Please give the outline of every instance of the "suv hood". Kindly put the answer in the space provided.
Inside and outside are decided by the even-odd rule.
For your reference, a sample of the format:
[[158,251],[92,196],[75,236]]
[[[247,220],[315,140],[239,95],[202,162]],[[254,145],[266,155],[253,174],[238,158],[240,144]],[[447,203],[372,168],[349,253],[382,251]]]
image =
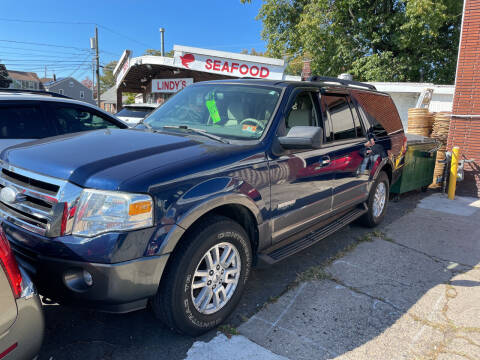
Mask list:
[[148,191],[148,184],[152,182],[144,177],[154,172],[156,182],[162,181],[162,177],[175,175],[181,177],[181,172],[187,169],[191,170],[200,164],[208,163],[218,157],[224,157],[231,153],[238,146],[220,143],[206,138],[195,137],[196,141],[182,134],[157,133],[135,130],[106,129],[95,131],[72,134],[23,143],[9,148],[2,152],[1,159],[12,165],[42,174],[67,180],[80,186],[105,190]]

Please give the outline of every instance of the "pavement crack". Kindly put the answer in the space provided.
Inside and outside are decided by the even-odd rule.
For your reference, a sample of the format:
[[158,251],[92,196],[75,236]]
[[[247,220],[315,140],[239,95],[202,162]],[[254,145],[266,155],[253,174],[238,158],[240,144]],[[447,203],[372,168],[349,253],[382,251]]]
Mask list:
[[402,312],[405,310],[398,307],[398,306],[383,298],[379,297],[369,294],[366,292],[352,286],[346,284],[342,281],[331,276],[330,280],[358,294],[366,296],[375,301],[378,301],[390,306],[390,307],[394,308],[397,312]]
[[380,239],[394,244],[400,247],[416,252],[429,258],[433,261],[439,263],[449,263],[453,262],[466,268],[467,272],[469,270],[475,269],[475,267],[471,265],[460,263],[460,262],[448,259],[441,258],[427,253],[422,251],[408,246],[403,244],[399,243],[392,239],[386,240],[379,238]]

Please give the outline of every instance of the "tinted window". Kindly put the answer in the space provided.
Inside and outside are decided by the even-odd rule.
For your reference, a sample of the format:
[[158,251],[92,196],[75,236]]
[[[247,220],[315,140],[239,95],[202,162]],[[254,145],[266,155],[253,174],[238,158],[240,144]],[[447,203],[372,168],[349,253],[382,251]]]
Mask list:
[[396,107],[390,96],[374,93],[356,90],[352,90],[352,94],[360,106],[358,107],[361,114],[370,123],[371,127],[370,131],[377,137],[386,136],[386,135],[403,129],[403,126]]
[[353,119],[352,114],[347,98],[344,96],[335,96],[326,94],[324,97],[325,104],[332,123],[334,140],[342,140],[356,138],[356,132]]
[[13,107],[0,107],[0,139],[36,139],[55,135],[54,129],[51,128],[43,115],[39,107],[31,106],[20,107],[17,106]]
[[118,128],[118,126],[94,113],[89,111],[88,109],[69,107],[56,107],[54,110],[55,118],[60,134],[77,132],[107,128]]
[[287,131],[291,128],[295,126],[317,126],[318,122],[315,108],[312,99],[310,92],[305,91],[298,94],[294,102],[289,111],[286,121],[286,125]]
[[354,123],[356,131],[357,137],[361,137],[365,136],[365,134],[359,118],[359,115],[354,105],[351,104],[352,108],[352,112],[354,120]]
[[116,114],[116,116],[123,117],[143,118],[150,113],[153,109],[140,109],[128,108],[124,108]]

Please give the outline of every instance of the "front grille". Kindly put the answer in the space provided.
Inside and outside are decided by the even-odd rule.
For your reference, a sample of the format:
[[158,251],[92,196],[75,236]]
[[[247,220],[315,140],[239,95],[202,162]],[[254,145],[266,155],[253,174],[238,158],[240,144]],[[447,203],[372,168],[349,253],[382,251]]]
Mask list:
[[20,196],[14,202],[7,202],[0,198],[0,217],[8,221],[29,231],[48,237],[61,236],[62,221],[66,227],[67,233],[72,224],[73,219],[63,219],[64,214],[71,214],[69,210],[75,206],[81,191],[80,188],[63,180],[43,175],[2,163],[0,175],[0,192],[5,186],[15,190]]

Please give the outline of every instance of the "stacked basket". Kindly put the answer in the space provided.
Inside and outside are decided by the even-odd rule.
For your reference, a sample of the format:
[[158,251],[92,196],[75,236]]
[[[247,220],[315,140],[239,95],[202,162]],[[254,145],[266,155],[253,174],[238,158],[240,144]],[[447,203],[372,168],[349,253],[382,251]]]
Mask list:
[[449,130],[451,113],[449,112],[440,112],[435,114],[434,119],[432,137],[436,139],[439,144],[439,148],[437,152],[437,160],[434,171],[433,180],[431,187],[438,187],[441,185],[436,180],[443,178],[444,173],[445,165],[444,163],[440,163],[437,161],[443,161],[446,157],[446,151],[448,135]]
[[408,134],[414,134],[429,137],[432,131],[433,119],[433,114],[429,112],[429,110],[425,108],[410,108],[408,111]]

